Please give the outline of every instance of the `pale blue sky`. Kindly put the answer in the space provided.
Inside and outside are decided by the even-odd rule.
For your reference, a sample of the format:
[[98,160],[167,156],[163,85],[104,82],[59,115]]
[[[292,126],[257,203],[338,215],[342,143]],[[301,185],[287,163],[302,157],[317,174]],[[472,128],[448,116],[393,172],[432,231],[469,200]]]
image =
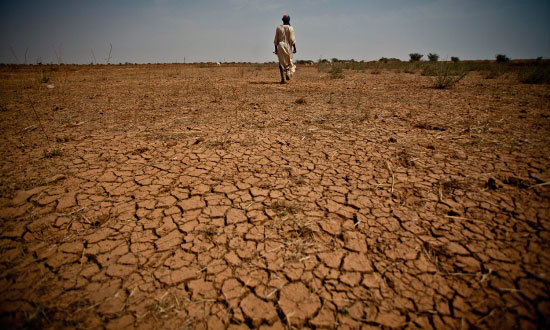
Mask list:
[[411,52],[427,53],[435,52],[444,60],[456,55],[462,59],[493,59],[499,52],[513,58],[550,57],[550,1],[546,0],[343,0],[204,0],[197,1],[177,0],[94,0],[35,0],[7,1],[0,0],[0,63],[23,62],[27,47],[27,62],[57,63],[56,51],[63,63],[91,63],[93,50],[97,62],[105,62],[111,42],[113,46],[111,63],[130,62],[187,62],[214,61],[241,61],[260,62],[276,60],[272,46],[275,28],[280,23],[283,14],[288,13],[296,32],[298,53],[296,59],[338,58],[342,59],[375,60],[383,56],[400,58],[406,60]]

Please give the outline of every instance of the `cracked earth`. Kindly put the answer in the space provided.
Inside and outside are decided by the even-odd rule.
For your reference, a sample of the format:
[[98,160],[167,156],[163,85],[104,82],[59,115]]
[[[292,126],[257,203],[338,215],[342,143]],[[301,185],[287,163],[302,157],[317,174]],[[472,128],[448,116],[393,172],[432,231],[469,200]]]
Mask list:
[[299,67],[295,81],[279,86],[276,67],[200,67],[169,65],[138,66],[63,66],[55,71],[46,66],[20,69],[0,68],[1,135],[0,158],[0,312],[2,324],[12,327],[145,328],[353,328],[368,327],[457,328],[548,328],[550,317],[550,218],[549,213],[550,91],[549,85],[523,85],[510,75],[490,80],[474,72],[450,90],[431,89],[429,77],[386,71],[379,75],[345,70],[345,79],[331,80],[314,67]]

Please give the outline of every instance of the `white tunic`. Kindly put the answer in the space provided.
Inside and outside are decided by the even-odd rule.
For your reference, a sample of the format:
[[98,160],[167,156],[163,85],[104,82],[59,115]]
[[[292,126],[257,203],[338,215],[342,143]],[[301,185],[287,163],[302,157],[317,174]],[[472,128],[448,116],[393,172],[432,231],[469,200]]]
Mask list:
[[295,70],[295,66],[292,62],[292,47],[295,42],[294,30],[292,26],[288,25],[279,25],[276,30],[274,42],[277,48],[277,53],[279,61],[279,65],[283,67],[286,70],[290,70],[291,75]]

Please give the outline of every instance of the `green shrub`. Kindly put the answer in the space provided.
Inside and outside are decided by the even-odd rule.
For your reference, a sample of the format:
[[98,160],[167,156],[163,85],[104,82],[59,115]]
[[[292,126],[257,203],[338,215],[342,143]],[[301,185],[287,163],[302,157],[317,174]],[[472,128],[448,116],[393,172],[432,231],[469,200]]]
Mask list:
[[453,56],[452,55],[451,60],[452,62],[457,63],[461,60],[457,57]]
[[416,53],[411,53],[409,54],[410,60],[408,61],[412,62],[416,62],[420,61],[423,56],[422,54]]
[[497,56],[496,54],[496,62],[499,63],[506,63],[510,61],[510,60],[506,55],[502,54],[498,54]]
[[430,53],[426,56],[428,56],[428,60],[431,62],[437,62],[439,58],[439,55],[434,53]]

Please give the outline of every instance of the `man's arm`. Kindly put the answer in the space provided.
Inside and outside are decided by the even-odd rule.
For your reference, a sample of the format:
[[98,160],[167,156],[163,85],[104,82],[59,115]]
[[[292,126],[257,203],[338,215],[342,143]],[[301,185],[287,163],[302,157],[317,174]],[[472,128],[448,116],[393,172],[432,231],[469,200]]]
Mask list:
[[293,53],[294,53],[298,52],[296,50],[296,44],[293,44]]
[[278,36],[279,36],[278,29],[277,27],[274,40],[275,49],[276,48],[278,43],[279,43]]

